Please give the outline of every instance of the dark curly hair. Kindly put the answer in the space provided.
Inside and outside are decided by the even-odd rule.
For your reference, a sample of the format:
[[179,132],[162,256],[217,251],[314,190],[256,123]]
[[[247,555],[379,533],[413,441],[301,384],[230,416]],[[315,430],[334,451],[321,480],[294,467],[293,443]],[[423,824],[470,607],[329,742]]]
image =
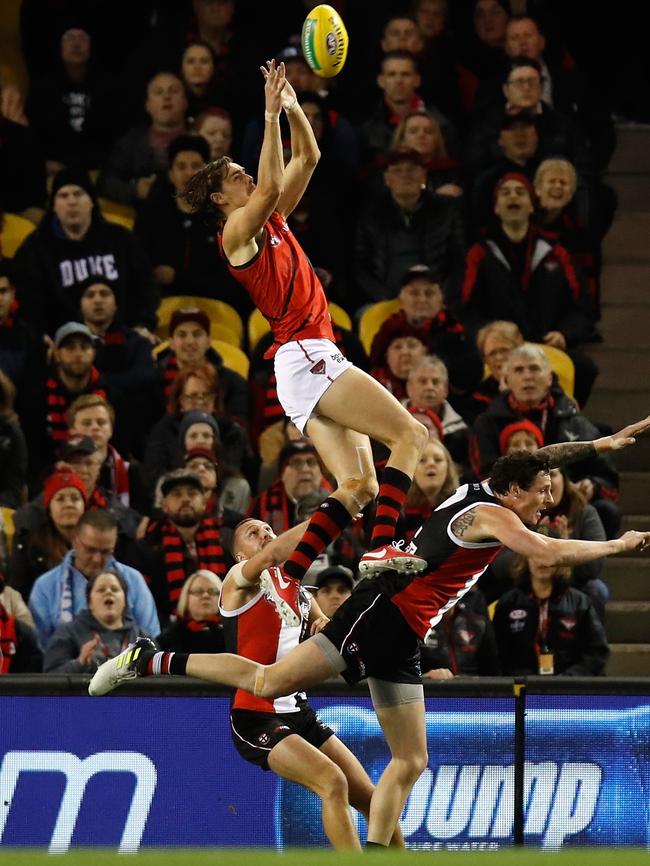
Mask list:
[[550,470],[548,460],[526,452],[516,452],[499,458],[494,464],[490,473],[490,486],[494,492],[502,495],[507,493],[511,484],[516,484],[523,490],[529,490],[539,472],[548,474]]

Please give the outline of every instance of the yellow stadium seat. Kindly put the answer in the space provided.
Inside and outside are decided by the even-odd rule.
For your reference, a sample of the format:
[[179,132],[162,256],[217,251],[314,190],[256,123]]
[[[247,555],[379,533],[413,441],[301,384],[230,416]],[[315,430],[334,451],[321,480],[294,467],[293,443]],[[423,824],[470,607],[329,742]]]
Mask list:
[[2,506],[0,509],[0,529],[4,532],[6,551],[7,555],[11,553],[15,529],[13,520],[14,510],[8,507]]
[[[196,307],[205,312],[213,325],[223,325],[235,334],[237,338],[236,345],[241,346],[243,331],[243,326],[240,316],[234,308],[225,302],[215,299],[196,296],[171,296],[163,299],[157,310],[158,322],[156,334],[164,340],[169,336],[169,322],[174,311],[180,308],[191,307]],[[220,338],[213,332],[212,337]]]
[[399,311],[400,307],[398,299],[393,299],[376,303],[366,309],[361,316],[359,323],[359,337],[365,351],[369,355],[374,337],[385,320],[395,313]]
[[[269,332],[270,327],[267,321],[259,310],[255,309],[251,314],[249,318],[247,327],[250,352],[252,352],[262,336]],[[341,307],[334,303],[329,303],[329,311],[333,322],[339,326],[348,330],[352,330],[352,322],[347,312]]]
[[107,221],[121,225],[129,230],[133,229],[135,218],[135,210],[130,206],[100,197],[98,203],[101,213]]
[[[222,358],[225,366],[246,378],[248,377],[249,364],[249,360],[245,353],[237,346],[229,342],[219,339],[213,339],[211,342],[212,347],[217,351]],[[155,358],[161,353],[169,347],[169,340],[163,340],[152,349],[152,356]]]
[[224,362],[224,366],[238,373],[245,379],[247,379],[250,365],[248,357],[241,349],[223,341],[217,339],[212,341],[212,346],[221,356]]
[[[565,393],[570,397],[574,397],[575,370],[573,362],[566,352],[560,349],[543,344],[531,343],[537,347],[543,349],[549,361],[552,371],[556,374],[559,384]],[[484,367],[484,379],[491,375],[486,364]]]
[[29,220],[21,216],[9,213],[5,213],[2,219],[0,235],[0,250],[3,256],[7,258],[13,258],[17,250],[28,235],[34,231],[35,225]]
[[255,308],[248,319],[247,328],[250,353],[252,353],[258,342],[264,335],[270,331],[270,327],[267,321],[259,310]]
[[329,306],[329,311],[333,322],[340,327],[348,330],[352,330],[352,322],[350,317],[344,309],[338,305],[330,301]]

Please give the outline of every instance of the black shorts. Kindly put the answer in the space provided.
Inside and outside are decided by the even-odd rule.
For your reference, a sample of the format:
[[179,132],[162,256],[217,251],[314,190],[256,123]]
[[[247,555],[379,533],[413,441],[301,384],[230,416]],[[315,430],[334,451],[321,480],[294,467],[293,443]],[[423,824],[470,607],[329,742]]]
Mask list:
[[277,714],[237,709],[231,711],[231,731],[234,744],[240,755],[246,760],[261,767],[265,770],[269,770],[268,757],[274,746],[290,735],[297,734],[309,743],[319,749],[334,734],[333,730],[321,722],[312,708],[306,703],[299,711],[291,713]]
[[355,589],[352,594],[339,608],[321,633],[327,637],[343,658],[347,665],[341,674],[348,683],[353,684],[368,676],[391,682],[417,684],[421,683],[419,639],[403,618],[399,610],[385,593],[376,579],[365,579]]

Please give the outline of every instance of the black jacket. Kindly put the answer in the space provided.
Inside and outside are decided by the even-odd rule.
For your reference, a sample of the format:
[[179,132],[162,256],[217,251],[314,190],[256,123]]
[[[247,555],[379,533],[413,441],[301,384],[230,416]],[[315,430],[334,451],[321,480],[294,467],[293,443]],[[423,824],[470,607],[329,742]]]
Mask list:
[[222,622],[209,622],[203,623],[204,628],[197,630],[183,620],[177,620],[166,627],[161,633],[157,641],[162,650],[185,653],[218,653],[225,652],[225,645]]
[[24,435],[17,421],[12,421],[0,416],[0,505],[15,509],[19,506],[22,500],[27,473],[27,448]]
[[92,276],[109,284],[115,293],[119,315],[125,324],[155,327],[158,295],[153,283],[150,263],[138,239],[124,227],[108,222],[100,215],[95,207],[90,227],[84,238],[77,241],[69,240],[56,217],[50,210],[34,233],[30,234],[17,251],[14,261],[17,294],[25,318],[35,324],[40,332],[52,335],[59,326],[71,320],[79,320],[81,296]]
[[[603,676],[609,650],[603,626],[588,596],[578,590],[558,582],[554,588],[548,604],[548,627],[546,642],[548,649],[554,656],[554,673],[572,676]],[[539,673],[538,653],[540,648],[538,637],[540,603],[533,595],[529,584],[524,584],[505,593],[497,604],[493,621],[497,640],[502,671],[505,676],[535,675]]]
[[569,346],[574,346],[588,339],[593,333],[593,316],[584,283],[574,266],[567,250],[532,233],[513,249],[521,247],[523,267],[521,274],[515,274],[507,257],[507,239],[499,230],[489,238],[473,245],[468,252],[462,295],[461,319],[469,329],[475,331],[488,322],[500,319],[516,322],[527,341],[540,342],[549,331],[558,330],[564,335]]
[[30,128],[6,119],[0,113],[0,212],[19,213],[30,207],[43,207],[46,198],[45,175],[45,168],[36,137]]
[[421,665],[423,674],[432,669],[447,668],[455,674],[474,676],[495,676],[500,672],[496,641],[493,627],[488,615],[485,599],[479,590],[472,589],[461,599],[432,631],[421,648]]
[[453,199],[424,192],[415,211],[407,214],[399,209],[388,193],[370,206],[360,218],[357,229],[355,257],[356,264],[355,277],[360,295],[360,303],[369,303],[393,298],[398,294],[403,274],[414,264],[425,264],[435,272],[444,275],[447,300],[452,302],[462,279],[466,250],[465,231],[459,204]]
[[[503,392],[496,396],[486,411],[475,420],[470,443],[470,455],[474,472],[484,479],[499,456],[499,434],[508,425],[525,418],[541,427],[541,410],[532,408],[526,413],[513,409],[508,399],[510,392]],[[544,439],[546,445],[572,441],[590,441],[602,435],[593,423],[577,410],[575,403],[558,387],[550,389],[554,404],[548,409]],[[596,486],[595,498],[602,496],[604,491],[607,498],[616,498],[615,493],[618,487],[618,474],[609,456],[595,455],[575,463],[568,467],[571,478],[577,480],[587,477],[591,478]]]

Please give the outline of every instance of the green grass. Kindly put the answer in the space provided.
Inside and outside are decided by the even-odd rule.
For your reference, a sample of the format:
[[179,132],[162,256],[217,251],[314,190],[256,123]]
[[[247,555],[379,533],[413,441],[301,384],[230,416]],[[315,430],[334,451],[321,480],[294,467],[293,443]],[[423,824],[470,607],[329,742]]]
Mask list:
[[[644,849],[590,849],[570,848],[557,853],[528,849],[476,852],[478,851],[394,852],[365,854],[337,853],[330,850],[316,850],[293,849],[281,854],[262,849],[245,850],[237,849],[156,849],[133,855],[119,855],[112,851],[88,850],[75,850],[63,856],[64,863],[82,866],[124,866],[130,862],[138,866],[272,866],[334,866],[345,866],[366,863],[368,855],[386,863],[413,863],[414,856],[432,861],[435,856],[435,866],[527,866],[609,866],[617,860],[628,866],[649,866],[649,853]],[[52,865],[53,858],[42,851],[12,849],[4,851],[0,848],[0,862],[18,866]]]

